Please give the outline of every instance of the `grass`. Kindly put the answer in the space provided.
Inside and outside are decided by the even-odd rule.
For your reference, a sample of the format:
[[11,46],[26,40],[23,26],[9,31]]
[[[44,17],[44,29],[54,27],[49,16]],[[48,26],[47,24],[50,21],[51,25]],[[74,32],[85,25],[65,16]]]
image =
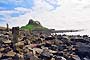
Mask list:
[[30,24],[29,25],[23,26],[22,25],[21,29],[33,30],[42,29],[40,30],[44,29],[44,30],[48,28],[43,27],[43,26]]

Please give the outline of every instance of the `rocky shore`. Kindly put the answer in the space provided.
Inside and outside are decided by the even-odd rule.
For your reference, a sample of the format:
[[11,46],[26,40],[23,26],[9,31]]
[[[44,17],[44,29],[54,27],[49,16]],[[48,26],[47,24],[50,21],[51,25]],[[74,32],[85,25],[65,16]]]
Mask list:
[[79,36],[81,35],[64,35],[66,34],[62,35],[52,34],[50,35],[44,34],[40,32],[36,34],[31,33],[30,31],[26,31],[26,30],[24,31],[16,29],[17,30],[7,31],[9,32],[5,31],[0,31],[0,60],[90,60],[90,37],[87,35]]
[[82,30],[61,30],[55,31],[57,30],[51,29],[51,30],[47,28],[42,26],[38,21],[29,20],[29,23],[27,25],[20,28],[18,27],[12,27],[12,29],[10,29],[8,24],[7,23],[7,28],[1,27],[0,30],[0,60],[90,60],[90,37],[87,35],[79,36],[81,35],[65,35],[67,34],[59,35],[61,34],[57,35],[56,33],[73,32],[77,32]]

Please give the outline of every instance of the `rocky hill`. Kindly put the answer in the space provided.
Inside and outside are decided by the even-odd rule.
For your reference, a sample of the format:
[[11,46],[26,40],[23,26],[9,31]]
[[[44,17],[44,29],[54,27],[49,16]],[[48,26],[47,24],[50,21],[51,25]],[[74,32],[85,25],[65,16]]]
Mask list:
[[49,28],[47,28],[42,26],[39,21],[35,21],[31,19],[30,19],[27,25],[21,27],[21,29],[25,29],[32,30],[45,30]]

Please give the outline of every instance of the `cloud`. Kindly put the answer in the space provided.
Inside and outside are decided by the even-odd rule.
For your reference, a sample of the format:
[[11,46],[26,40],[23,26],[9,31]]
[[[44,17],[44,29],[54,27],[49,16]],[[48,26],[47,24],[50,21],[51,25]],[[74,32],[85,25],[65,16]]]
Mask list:
[[23,13],[29,12],[33,9],[28,8],[18,7],[16,7],[15,10],[20,12],[22,13],[25,12]]
[[54,7],[53,8],[52,10],[56,10],[57,7],[60,7],[60,4],[58,4],[58,0],[44,0],[45,2]]
[[[32,4],[34,4],[32,8],[28,8],[22,7],[19,6],[19,7],[14,8],[14,13],[15,11],[18,12],[22,12],[20,13],[24,12],[24,14],[17,17],[8,16],[10,17],[6,19],[8,21],[5,21],[9,23],[11,27],[14,26],[22,26],[26,24],[27,24],[29,19],[32,18],[35,20],[37,20],[41,22],[41,25],[42,23],[44,27],[45,26],[49,28],[62,29],[85,29],[85,31],[79,33],[81,34],[85,34],[83,33],[89,34],[90,34],[90,33],[88,33],[90,30],[89,26],[90,24],[90,17],[89,19],[90,13],[90,9],[84,9],[83,7],[88,5],[90,2],[87,2],[90,0],[51,0],[53,1],[49,0],[51,1],[47,0],[40,0],[36,1],[38,0],[33,0],[34,3]],[[55,8],[54,9],[54,5],[59,5],[57,4],[61,5],[59,7]],[[8,12],[9,14],[8,10],[6,13]],[[10,13],[12,13],[11,11]],[[46,2],[47,1],[49,2]]]

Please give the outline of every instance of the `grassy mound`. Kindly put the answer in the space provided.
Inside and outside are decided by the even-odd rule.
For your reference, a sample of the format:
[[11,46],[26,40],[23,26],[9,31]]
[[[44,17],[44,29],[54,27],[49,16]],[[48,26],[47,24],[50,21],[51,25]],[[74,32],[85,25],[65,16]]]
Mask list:
[[26,26],[22,26],[21,29],[34,30],[47,30],[49,28],[44,27],[37,21],[29,20],[29,22]]

